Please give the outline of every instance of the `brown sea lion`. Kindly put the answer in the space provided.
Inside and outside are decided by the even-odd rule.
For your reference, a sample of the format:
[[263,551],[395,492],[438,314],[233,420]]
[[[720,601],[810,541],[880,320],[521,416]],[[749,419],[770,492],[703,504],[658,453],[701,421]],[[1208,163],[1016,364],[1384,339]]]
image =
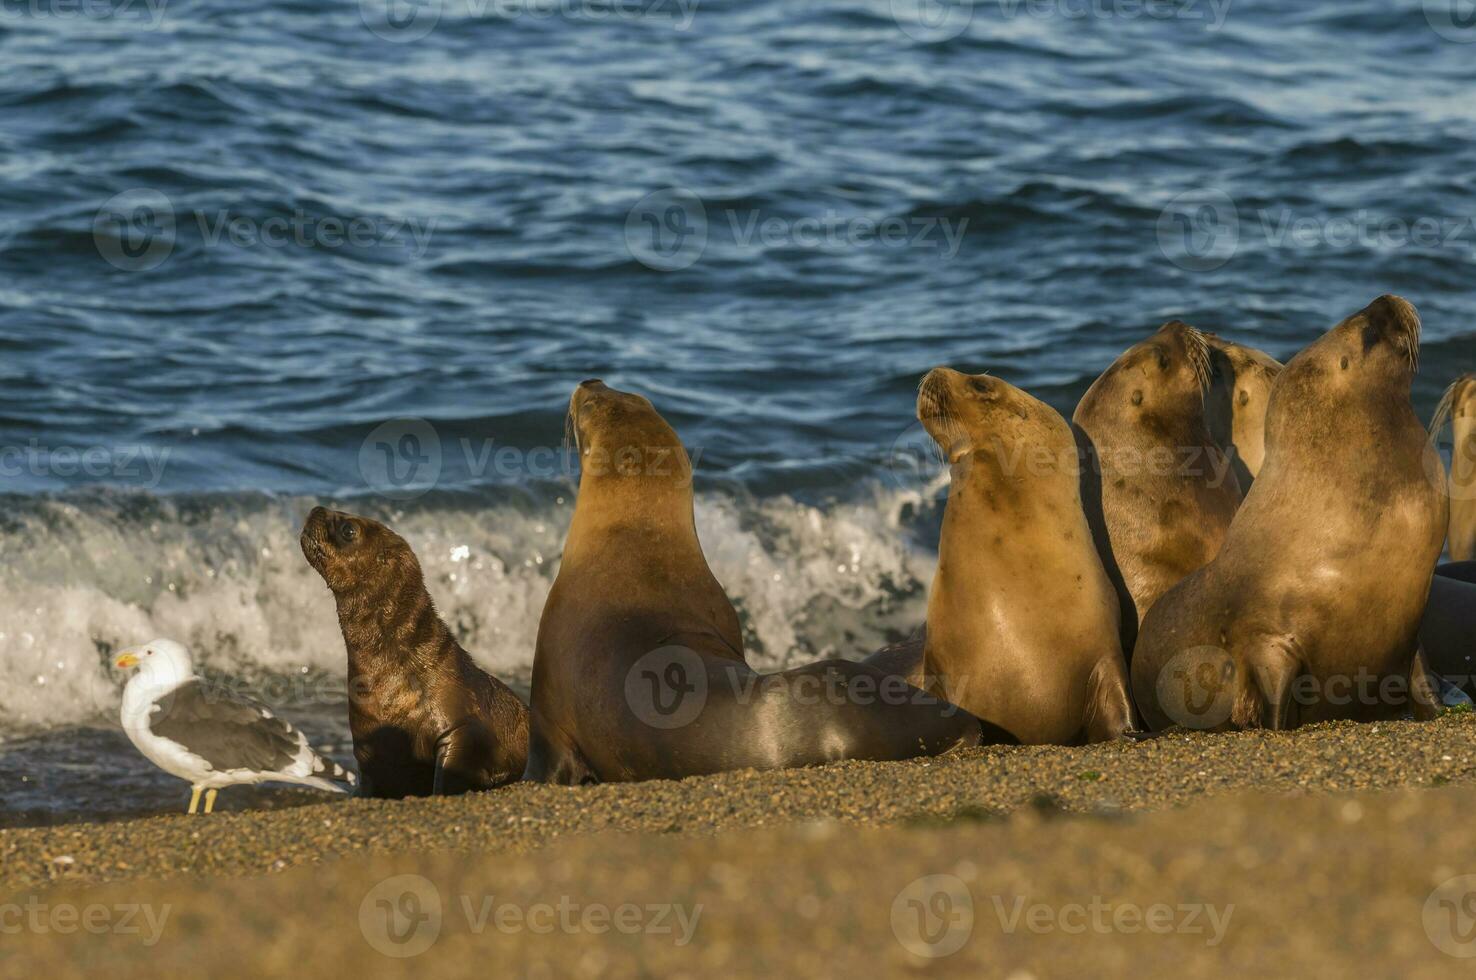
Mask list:
[[1453,438],[1449,482],[1450,499],[1449,508],[1448,550],[1452,561],[1460,562],[1476,558],[1476,397],[1476,375],[1466,374],[1454,382],[1443,395],[1437,407],[1430,427],[1432,436],[1437,438],[1447,420],[1451,422]]
[[938,570],[930,588],[923,672],[940,696],[1009,730],[1025,744],[1076,744],[1114,739],[1135,729],[1126,666],[1120,643],[1118,597],[1100,561],[1082,508],[1077,447],[1070,425],[1054,409],[1000,379],[937,368],[927,375],[920,388],[916,414],[950,463],[952,481],[941,530]]
[[1208,432],[1203,401],[1210,382],[1210,348],[1204,336],[1193,327],[1175,320],[1117,358],[1083,395],[1072,418],[1084,456],[1083,501],[1103,563],[1122,601],[1122,649],[1130,651],[1142,618],[1162,594],[1215,556],[1242,497],[1230,460]]
[[438,615],[427,591],[420,564],[409,545],[391,529],[370,519],[317,507],[310,514],[299,538],[303,554],[333,592],[347,650],[351,729],[363,795],[386,798],[450,794],[492,788],[519,779],[527,761],[528,709],[506,685],[478,668]]
[[1229,455],[1242,493],[1247,493],[1263,462],[1264,448],[1265,414],[1272,385],[1283,368],[1281,363],[1262,351],[1226,340],[1214,334],[1205,332],[1204,337],[1210,348],[1210,383],[1205,399],[1205,414],[1208,431],[1219,447]]
[[1413,707],[1420,718],[1433,714],[1434,701],[1417,637],[1446,525],[1446,496],[1430,475],[1439,462],[1410,404],[1410,387],[1418,360],[1420,321],[1412,305],[1387,295],[1336,326],[1289,362],[1274,386],[1267,415],[1265,463],[1215,559],[1163,596],[1146,615],[1131,664],[1135,700],[1146,724],[1156,729],[1176,724],[1202,728],[1286,728],[1327,719],[1369,720],[1396,716]]
[[[578,495],[560,566],[541,618],[534,661],[529,759],[525,779],[560,783],[675,778],[742,768],[771,769],[852,759],[897,760],[979,743],[984,732],[977,718],[872,667],[833,660],[760,676],[745,663],[738,615],[706,563],[694,522],[691,462],[676,433],[646,399],[591,380],[577,386],[570,401],[569,420],[582,463]],[[1009,741],[1008,734],[990,729],[990,740]]]

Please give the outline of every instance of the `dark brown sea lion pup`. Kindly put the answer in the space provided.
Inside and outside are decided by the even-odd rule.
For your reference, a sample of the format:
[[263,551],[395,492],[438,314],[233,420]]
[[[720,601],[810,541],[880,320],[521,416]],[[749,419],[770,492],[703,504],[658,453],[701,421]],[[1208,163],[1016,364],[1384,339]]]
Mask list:
[[[891,760],[938,753],[981,741],[981,723],[970,714],[862,664],[829,660],[777,674],[759,675],[745,663],[738,615],[706,562],[695,528],[691,462],[675,432],[646,399],[591,380],[576,387],[568,416],[582,463],[578,497],[557,576],[542,614],[534,660],[529,758],[525,779],[560,783],[675,778],[742,768],[772,769],[852,759]],[[1010,740],[1006,734],[991,729],[992,740]]]
[[1371,720],[1399,716],[1412,707],[1420,718],[1434,713],[1429,676],[1417,651],[1417,636],[1446,526],[1446,496],[1430,474],[1439,462],[1410,404],[1411,381],[1418,362],[1420,320],[1411,304],[1386,295],[1332,329],[1289,362],[1273,387],[1267,418],[1265,462],[1216,558],[1158,600],[1144,620],[1131,665],[1135,701],[1149,727],[1284,728],[1330,719]]
[[1430,428],[1432,438],[1437,438],[1448,419],[1452,427],[1452,446],[1449,482],[1450,498],[1450,516],[1448,534],[1448,547],[1451,561],[1460,562],[1476,558],[1476,396],[1476,375],[1467,374],[1459,378],[1446,390],[1437,407]]
[[1264,460],[1265,415],[1272,385],[1283,368],[1281,363],[1260,350],[1226,340],[1214,334],[1205,332],[1204,337],[1210,349],[1210,383],[1204,403],[1208,431],[1219,447],[1229,455],[1242,493],[1247,493]]
[[369,519],[316,506],[307,519],[299,541],[305,556],[333,593],[347,650],[351,729],[363,795],[386,798],[450,794],[492,788],[519,779],[527,761],[528,709],[503,683],[478,668],[438,615],[427,591],[420,565],[410,546],[388,527]]
[[1120,646],[1118,597],[1104,570],[1081,505],[1078,451],[1071,427],[1054,409],[1000,379],[937,368],[924,377],[917,402],[917,416],[951,464],[952,481],[941,532],[938,569],[930,589],[923,672],[939,695],[1008,729],[1025,744],[1077,744],[1115,739],[1135,729],[1125,660]]
[[1230,460],[1209,433],[1203,401],[1210,382],[1210,348],[1204,336],[1192,326],[1174,320],[1117,358],[1084,394],[1072,418],[1084,454],[1083,501],[1104,566],[1118,591],[1123,613],[1123,649],[1130,652],[1141,619],[1162,594],[1215,556],[1242,497]]

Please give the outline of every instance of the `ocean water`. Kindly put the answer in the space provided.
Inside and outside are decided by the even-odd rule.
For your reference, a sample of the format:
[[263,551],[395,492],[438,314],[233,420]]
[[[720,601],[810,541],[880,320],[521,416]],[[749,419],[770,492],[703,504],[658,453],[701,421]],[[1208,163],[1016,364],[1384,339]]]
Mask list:
[[[1381,292],[1399,292],[1422,309],[1426,338],[1415,403],[1425,416],[1448,381],[1475,365],[1476,19],[1463,1],[1118,0],[323,0],[0,0],[0,824],[175,809],[186,791],[139,759],[117,730],[113,651],[161,635],[189,643],[208,672],[257,693],[346,758],[342,647],[329,596],[296,550],[297,527],[312,505],[327,501],[389,520],[419,551],[441,611],[483,665],[525,688],[539,611],[557,565],[575,489],[562,438],[567,395],[586,376],[649,395],[698,454],[698,526],[715,571],[741,610],[755,663],[772,668],[823,655],[859,656],[921,621],[939,512],[938,474],[911,419],[916,382],[934,364],[994,372],[1067,412],[1115,354],[1174,317],[1286,357]],[[270,805],[302,797],[238,789],[226,805]]]

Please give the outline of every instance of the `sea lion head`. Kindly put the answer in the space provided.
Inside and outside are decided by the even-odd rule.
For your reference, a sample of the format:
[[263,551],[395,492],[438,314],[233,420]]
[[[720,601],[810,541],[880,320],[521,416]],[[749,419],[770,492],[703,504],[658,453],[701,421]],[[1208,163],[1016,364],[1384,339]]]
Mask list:
[[1266,418],[1267,466],[1275,459],[1303,461],[1324,471],[1339,462],[1364,455],[1346,451],[1350,441],[1367,448],[1389,426],[1418,425],[1410,401],[1411,384],[1418,365],[1421,324],[1416,308],[1397,296],[1385,295],[1333,327],[1289,361],[1273,388]]
[[1324,404],[1334,398],[1340,406],[1366,399],[1384,400],[1392,393],[1407,404],[1413,377],[1418,368],[1421,322],[1415,307],[1400,297],[1385,294],[1332,328],[1291,360],[1278,380],[1276,401],[1284,405],[1314,399],[1316,404]]
[[570,399],[567,422],[580,458],[582,490],[598,483],[639,481],[647,487],[663,484],[690,488],[691,463],[678,435],[645,397],[611,388],[598,379],[590,379],[578,384]]
[[1230,404],[1240,409],[1252,407],[1253,403],[1267,395],[1272,384],[1283,369],[1283,365],[1263,351],[1227,340],[1209,332],[1201,332],[1210,350],[1210,387],[1218,391],[1223,389]]
[[1204,335],[1210,349],[1210,382],[1204,405],[1207,427],[1214,442],[1224,450],[1234,449],[1238,463],[1236,470],[1242,486],[1247,487],[1258,472],[1264,459],[1264,436],[1265,416],[1272,386],[1283,369],[1281,363],[1262,351],[1226,340],[1207,331]]
[[300,546],[309,564],[318,572],[335,595],[349,593],[373,583],[382,583],[387,575],[420,574],[418,562],[407,542],[388,527],[371,519],[317,506],[310,513],[300,534]]
[[[1068,471],[1073,491],[1079,477],[1075,441],[1069,426],[1057,411],[1018,388],[988,374],[968,375],[943,366],[931,370],[920,385],[916,409],[918,418],[952,468],[952,493],[975,482],[981,487]],[[974,472],[991,474],[982,481],[969,479]],[[984,466],[973,465],[983,459]]]
[[1121,354],[1092,385],[1082,398],[1078,414],[1105,411],[1117,418],[1129,418],[1142,423],[1202,417],[1204,397],[1211,378],[1210,349],[1204,333],[1178,320],[1167,323],[1151,336]]

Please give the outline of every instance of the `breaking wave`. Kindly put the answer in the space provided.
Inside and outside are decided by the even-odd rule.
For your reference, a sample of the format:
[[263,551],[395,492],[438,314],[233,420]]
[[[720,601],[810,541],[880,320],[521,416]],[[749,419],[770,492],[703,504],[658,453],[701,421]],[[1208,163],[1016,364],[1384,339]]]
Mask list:
[[[261,495],[161,495],[96,493],[83,496],[9,498],[0,525],[0,727],[0,736],[103,721],[117,710],[121,679],[108,667],[112,653],[159,636],[186,642],[208,674],[245,681],[264,699],[300,700],[339,689],[345,674],[345,654],[331,596],[298,551],[301,520],[320,499]],[[698,494],[697,524],[710,564],[741,613],[751,661],[759,668],[777,668],[818,656],[860,656],[912,630],[924,617],[925,591],[936,556],[914,534],[936,503],[928,494],[874,485],[848,501],[822,506],[783,496],[755,498],[736,490]],[[574,499],[567,488],[547,495],[502,493],[499,499],[443,498],[400,509],[377,502],[352,501],[343,506],[393,525],[417,551],[439,611],[480,665],[526,692],[540,612],[557,567]]]

